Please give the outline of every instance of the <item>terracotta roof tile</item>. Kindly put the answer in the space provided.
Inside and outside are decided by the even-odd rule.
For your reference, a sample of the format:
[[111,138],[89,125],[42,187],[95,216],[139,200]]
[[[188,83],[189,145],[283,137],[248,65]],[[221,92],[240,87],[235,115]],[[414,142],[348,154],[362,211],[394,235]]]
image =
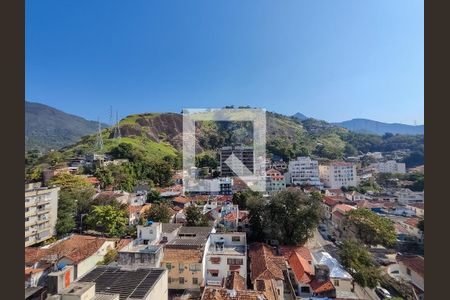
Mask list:
[[64,240],[58,241],[53,245],[46,249],[41,248],[37,250],[26,250],[25,260],[30,262],[33,260],[38,261],[45,258],[45,256],[49,256],[53,254],[62,257],[66,257],[73,261],[73,262],[77,263],[91,256],[97,252],[100,248],[108,239],[103,238],[81,235],[74,235]]
[[133,241],[133,239],[120,239],[120,240],[116,242],[116,250],[119,251],[129,244],[129,243]]
[[228,289],[241,290],[245,290],[246,288],[246,283],[245,278],[240,275],[238,271],[232,271],[230,275],[225,279],[224,288]]
[[417,227],[418,223],[419,223],[419,219],[417,218],[408,218],[403,222],[406,224],[412,227]]
[[294,251],[298,253],[305,259],[308,261],[312,261],[312,256],[310,251],[308,248],[301,246],[288,246],[284,245],[279,247],[282,254],[285,258],[288,261],[291,255]]
[[331,281],[330,280],[323,282],[318,281],[314,279],[309,283],[311,287],[315,293],[322,293],[335,290],[335,288]]
[[417,273],[421,276],[424,277],[424,258],[420,256],[414,255],[412,256],[397,256],[397,260],[402,263],[409,268]]
[[253,282],[258,279],[268,279],[283,280],[284,278],[282,270],[285,268],[285,260],[283,256],[275,256],[272,249],[268,245],[260,243],[253,243],[250,247],[249,255],[250,259],[251,281]]
[[202,251],[195,249],[184,249],[170,248],[166,248],[164,251],[164,256],[162,260],[164,262],[177,262],[194,263],[198,263],[202,261]]
[[310,276],[308,275],[313,275],[314,271],[312,267],[311,263],[312,262],[307,260],[303,257],[297,252],[294,251],[291,255],[289,259],[289,263],[298,281],[304,283],[309,283],[310,281]]

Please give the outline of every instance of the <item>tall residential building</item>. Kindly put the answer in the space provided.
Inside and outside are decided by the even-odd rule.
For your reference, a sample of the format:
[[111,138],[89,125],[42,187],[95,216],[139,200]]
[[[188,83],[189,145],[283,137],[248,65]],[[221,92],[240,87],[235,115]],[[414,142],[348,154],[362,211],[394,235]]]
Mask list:
[[266,172],[266,190],[269,194],[273,194],[286,188],[286,184],[284,175],[280,172],[274,169],[271,169]]
[[247,277],[247,251],[246,234],[239,232],[223,232],[221,233],[212,233],[210,236],[210,241],[209,246],[206,250],[205,269],[205,277],[206,285],[211,286],[221,286],[226,278],[234,271],[238,272],[240,276],[242,276],[245,280]]
[[235,170],[239,173],[244,174],[242,165],[245,166],[253,175],[254,169],[254,151],[253,147],[243,146],[235,146],[231,147],[222,147],[220,151],[220,159],[221,177],[230,177],[238,175],[234,173],[228,164],[224,163],[232,154],[236,156],[239,161],[241,161],[231,166]]
[[325,186],[333,189],[337,189],[342,187],[357,186],[357,176],[356,167],[353,163],[345,162],[337,162],[327,165],[319,165],[320,178],[322,182],[324,182]]
[[369,168],[373,168],[376,172],[383,173],[394,173],[405,174],[406,172],[406,167],[405,163],[398,163],[394,160],[388,160],[390,161],[374,163],[370,165]]
[[30,246],[44,241],[55,235],[55,227],[57,219],[58,201],[60,188],[42,188],[40,182],[36,184],[25,184],[25,247]]
[[299,157],[295,160],[291,160],[289,163],[289,172],[290,176],[291,184],[296,185],[308,185],[321,187],[323,185],[320,180],[319,171],[319,166],[317,161],[313,160],[309,157]]

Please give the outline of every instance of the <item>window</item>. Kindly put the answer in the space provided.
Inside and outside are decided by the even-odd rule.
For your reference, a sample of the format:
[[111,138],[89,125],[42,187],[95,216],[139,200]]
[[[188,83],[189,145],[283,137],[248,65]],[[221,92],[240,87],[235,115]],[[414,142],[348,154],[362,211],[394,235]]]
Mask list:
[[191,279],[193,280],[193,284],[197,285],[198,283],[198,278],[193,277],[195,278]]
[[411,276],[411,271],[408,267],[406,270],[408,275]]
[[232,242],[240,242],[240,236],[232,236]]
[[334,282],[333,282],[335,286],[339,286],[339,280],[334,280]]
[[201,266],[198,264],[190,264],[189,266],[189,270],[195,272],[195,271],[199,271],[201,270]]
[[180,273],[182,271],[184,271],[185,267],[184,269],[184,264],[183,263],[179,263],[179,269]]
[[168,283],[170,284],[172,282],[172,278],[170,277],[168,277]]
[[228,258],[227,260],[227,264],[230,265],[243,265],[243,259],[234,259]]
[[218,277],[218,271],[216,270],[211,270],[210,273],[212,277]]
[[169,270],[173,269],[172,268],[172,264],[170,263],[166,263],[166,268]]
[[184,277],[179,277],[179,284],[184,284],[185,282],[185,281]]
[[310,293],[310,289],[309,286],[302,286],[300,289],[301,293],[308,293],[308,294]]
[[221,258],[219,257],[211,257],[210,260],[212,264],[220,264]]

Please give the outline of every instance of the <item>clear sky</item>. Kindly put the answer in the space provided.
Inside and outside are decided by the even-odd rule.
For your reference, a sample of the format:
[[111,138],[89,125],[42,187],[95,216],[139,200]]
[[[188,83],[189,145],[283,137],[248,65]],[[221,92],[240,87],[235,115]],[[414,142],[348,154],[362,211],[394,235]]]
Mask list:
[[251,0],[134,0],[130,1],[106,0],[26,0],[26,97],[28,101],[40,102],[86,118],[108,122],[110,105],[122,116],[134,113],[157,111],[179,112],[182,108],[199,108],[248,105],[290,115],[299,112],[309,116],[330,121],[341,121],[357,117],[374,119],[379,121],[423,124],[424,100],[424,0],[313,0],[273,1]]

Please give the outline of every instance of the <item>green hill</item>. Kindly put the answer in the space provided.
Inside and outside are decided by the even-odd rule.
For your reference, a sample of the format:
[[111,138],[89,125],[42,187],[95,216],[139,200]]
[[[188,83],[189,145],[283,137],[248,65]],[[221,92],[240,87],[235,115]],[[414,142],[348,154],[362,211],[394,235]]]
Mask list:
[[[334,160],[371,151],[391,151],[401,149],[409,149],[414,155],[414,159],[410,166],[423,162],[423,135],[397,135],[387,134],[383,136],[370,134],[354,133],[326,122],[309,118],[301,121],[296,118],[275,113],[267,112],[266,124],[267,128],[267,152],[269,156],[274,155],[281,158],[288,159],[303,155],[308,155],[321,160]],[[144,113],[127,116],[119,122],[121,138],[115,138],[112,129],[104,129],[102,133],[104,145],[102,151],[96,147],[96,134],[85,136],[75,143],[60,150],[65,159],[94,152],[99,153],[107,153],[123,142],[131,144],[147,158],[160,160],[167,156],[181,156],[182,144],[182,115],[175,113]],[[252,124],[248,122],[206,122],[196,122],[196,152],[200,153],[205,151],[214,154],[220,147],[235,144],[252,144]]]
[[[70,145],[76,142],[83,136],[94,133],[98,130],[98,123],[94,121],[89,121],[83,118],[63,112],[54,108],[38,103],[25,101],[25,146],[26,150],[33,150],[46,151],[52,149],[58,149],[62,147]],[[102,127],[107,127],[103,123]]]

